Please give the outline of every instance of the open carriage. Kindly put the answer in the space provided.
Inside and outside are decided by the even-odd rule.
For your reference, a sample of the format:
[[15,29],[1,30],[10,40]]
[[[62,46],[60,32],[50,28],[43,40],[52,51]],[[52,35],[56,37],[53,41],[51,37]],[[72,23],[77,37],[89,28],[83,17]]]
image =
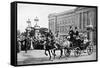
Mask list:
[[[74,52],[74,56],[78,57],[79,56],[83,53],[87,53],[89,55],[91,55],[93,52],[93,46],[94,46],[92,42],[92,41],[87,39],[88,41],[84,43],[85,40],[83,39],[84,38],[87,36],[83,35],[83,36],[84,37],[82,38],[78,38],[77,41],[73,42],[71,42],[70,47],[68,47],[64,49],[64,53],[67,57],[70,56],[72,50]],[[87,27],[87,28],[86,32],[90,32],[94,30],[93,29],[92,27]],[[86,52],[84,52],[84,51],[85,51]]]
[[[74,42],[71,42],[67,40],[64,40],[67,41],[67,44],[70,44],[70,45],[68,45],[67,46],[65,45],[65,46],[62,46],[64,42],[64,41],[62,43],[60,43],[59,42],[57,43],[56,39],[54,41],[56,41],[55,43],[57,47],[56,48],[51,46],[54,46],[53,44],[50,45],[50,48],[48,47],[49,49],[48,50],[50,50],[50,48],[51,48],[51,50],[53,50],[55,52],[54,50],[60,50],[61,51],[61,56],[62,56],[62,52],[64,48],[64,54],[65,54],[65,56],[69,57],[72,51],[73,51],[74,54],[74,56],[78,57],[79,56],[82,54],[81,54],[86,52],[88,55],[91,55],[93,53],[93,45],[92,42],[89,40],[84,44],[84,42],[83,42],[84,40],[82,38],[78,38],[77,41]],[[32,44],[35,45],[33,46],[35,50],[36,49],[36,50],[39,49],[39,50],[47,50],[44,47],[45,44],[43,43],[44,41],[41,40],[35,40],[35,39],[33,40]],[[50,33],[46,32],[44,33],[44,37],[43,38],[49,37],[49,36],[51,37],[52,36]],[[29,46],[29,49],[30,49],[30,46]],[[52,42],[50,42],[51,44]],[[25,49],[24,47],[23,49]],[[49,45],[49,42],[48,45]],[[84,51],[86,51],[84,52]],[[84,36],[83,36],[84,37]],[[46,41],[47,42],[47,41]],[[52,47],[52,48],[51,47]]]
[[68,48],[64,48],[64,52],[65,56],[69,57],[71,53],[72,50],[74,52],[74,56],[78,57],[79,56],[83,53],[88,53],[86,54],[91,55],[93,52],[93,45],[91,41],[88,41],[85,45],[82,41],[79,46],[77,43],[76,45],[72,43],[71,42],[71,46]]

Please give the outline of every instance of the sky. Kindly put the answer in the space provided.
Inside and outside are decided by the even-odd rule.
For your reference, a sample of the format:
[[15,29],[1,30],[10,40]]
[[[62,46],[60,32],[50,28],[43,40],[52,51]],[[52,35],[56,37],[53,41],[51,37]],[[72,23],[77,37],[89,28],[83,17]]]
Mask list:
[[28,25],[26,21],[28,21],[29,18],[31,22],[32,27],[33,26],[36,24],[36,22],[34,20],[34,18],[38,17],[39,21],[38,20],[37,24],[41,27],[45,27],[48,28],[48,15],[52,13],[58,13],[66,11],[73,9],[77,8],[76,7],[68,6],[60,6],[50,5],[46,5],[32,4],[23,4],[20,3],[18,4],[17,13],[18,11],[17,15],[18,13],[17,17],[18,21],[16,22],[18,22],[17,29],[21,31],[20,32],[26,31],[25,30],[25,29]]

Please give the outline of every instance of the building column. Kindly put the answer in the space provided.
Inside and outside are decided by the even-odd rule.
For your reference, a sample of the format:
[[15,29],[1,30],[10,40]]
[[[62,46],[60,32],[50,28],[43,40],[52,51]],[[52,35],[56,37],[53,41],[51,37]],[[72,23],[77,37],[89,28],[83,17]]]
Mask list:
[[84,20],[83,22],[84,18],[83,20],[84,17],[82,16],[84,16],[82,11],[81,20],[81,29],[84,30],[83,26],[84,24]]

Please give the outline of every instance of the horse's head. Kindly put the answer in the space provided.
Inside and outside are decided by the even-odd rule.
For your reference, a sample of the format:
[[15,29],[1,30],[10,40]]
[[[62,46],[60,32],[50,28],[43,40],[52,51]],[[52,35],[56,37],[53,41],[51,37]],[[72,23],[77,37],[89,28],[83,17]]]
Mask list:
[[66,35],[65,39],[69,40],[70,39],[70,35]]
[[66,39],[62,44],[63,47],[70,47],[70,43],[71,44],[69,40]]

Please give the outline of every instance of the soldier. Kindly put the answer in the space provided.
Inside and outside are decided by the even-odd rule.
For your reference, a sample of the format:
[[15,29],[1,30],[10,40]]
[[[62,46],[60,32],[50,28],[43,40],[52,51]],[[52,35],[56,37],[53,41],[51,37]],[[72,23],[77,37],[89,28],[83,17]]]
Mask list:
[[70,28],[69,33],[70,37],[69,41],[73,42],[74,40],[74,36],[73,38],[74,32],[72,28],[72,26],[70,26]]
[[78,45],[79,44],[78,39],[79,41],[79,33],[77,27],[75,27],[74,34],[74,41],[75,45]]
[[74,32],[75,37],[79,36],[79,32],[76,26]]
[[83,44],[87,44],[88,40],[89,41],[87,37],[87,35],[85,35],[84,38]]

